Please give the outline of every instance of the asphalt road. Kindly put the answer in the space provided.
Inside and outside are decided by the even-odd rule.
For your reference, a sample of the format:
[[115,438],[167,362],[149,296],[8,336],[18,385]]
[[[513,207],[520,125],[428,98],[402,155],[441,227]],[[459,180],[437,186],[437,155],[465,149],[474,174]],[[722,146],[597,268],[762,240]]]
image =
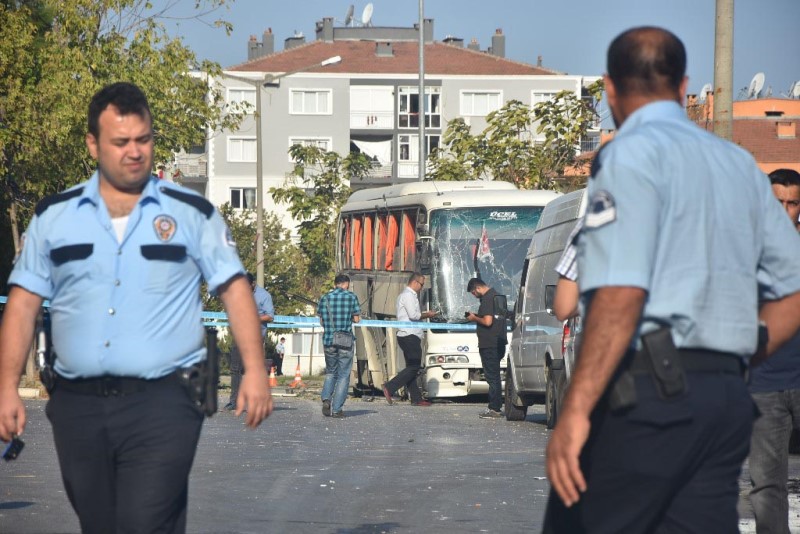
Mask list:
[[[241,421],[225,411],[206,421],[190,480],[189,533],[365,533],[418,532],[435,533],[540,531],[549,486],[545,478],[543,455],[547,436],[542,409],[533,408],[526,421],[516,423],[478,419],[486,401],[437,404],[430,408],[412,407],[403,402],[390,406],[380,397],[373,402],[350,398],[345,406],[346,418],[339,420],[322,417],[318,397],[310,395],[276,399],[276,411],[258,430],[246,430]],[[49,424],[44,414],[45,401],[27,401],[29,422],[24,438],[27,446],[18,461],[0,464],[0,532],[19,534],[79,533],[79,527],[62,487]],[[799,528],[797,489],[800,460],[793,456],[791,470],[794,487],[792,517]],[[740,502],[742,532],[755,532],[745,497]],[[742,476],[743,496],[748,484]]]

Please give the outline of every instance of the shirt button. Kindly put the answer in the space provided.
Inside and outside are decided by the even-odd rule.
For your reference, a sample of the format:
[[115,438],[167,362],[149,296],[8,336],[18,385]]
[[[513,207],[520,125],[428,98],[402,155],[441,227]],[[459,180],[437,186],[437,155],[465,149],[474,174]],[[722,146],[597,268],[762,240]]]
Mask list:
[[122,254],[122,249],[118,249],[117,254],[120,255]]
[[110,345],[110,341],[106,341],[104,344],[105,347],[109,347]]
[[111,308],[108,311],[109,315],[112,315],[112,317],[115,313],[115,309]]
[[121,281],[118,279],[116,280],[115,280],[114,284],[115,286],[119,286],[121,285]]

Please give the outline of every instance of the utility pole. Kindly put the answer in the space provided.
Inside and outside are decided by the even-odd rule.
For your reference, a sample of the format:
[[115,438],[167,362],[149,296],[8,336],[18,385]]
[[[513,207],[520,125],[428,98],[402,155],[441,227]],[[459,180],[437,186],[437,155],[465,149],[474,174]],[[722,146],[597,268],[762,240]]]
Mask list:
[[716,0],[715,48],[714,61],[714,86],[713,123],[714,133],[723,139],[732,140],[733,111],[732,106],[733,76],[733,30],[734,0]]
[[425,177],[426,159],[426,145],[425,132],[426,106],[427,101],[425,92],[424,73],[424,0],[419,0],[419,102],[419,116],[419,126],[418,131],[419,139],[418,174],[420,182],[424,181]]

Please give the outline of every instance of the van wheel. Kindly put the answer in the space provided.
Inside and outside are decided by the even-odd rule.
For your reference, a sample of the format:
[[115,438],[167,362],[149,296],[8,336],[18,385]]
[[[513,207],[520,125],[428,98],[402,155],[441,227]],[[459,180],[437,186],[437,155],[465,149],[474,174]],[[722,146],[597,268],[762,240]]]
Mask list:
[[514,400],[519,400],[515,394],[513,387],[513,382],[510,364],[506,369],[505,384],[505,398],[504,407],[505,417],[507,421],[520,421],[524,420],[527,414],[527,406],[523,404],[521,407],[514,404]]
[[545,399],[546,425],[547,429],[553,429],[556,425],[561,406],[563,399],[563,391],[565,386],[566,376],[564,369],[554,369],[548,365],[547,372],[547,383]]

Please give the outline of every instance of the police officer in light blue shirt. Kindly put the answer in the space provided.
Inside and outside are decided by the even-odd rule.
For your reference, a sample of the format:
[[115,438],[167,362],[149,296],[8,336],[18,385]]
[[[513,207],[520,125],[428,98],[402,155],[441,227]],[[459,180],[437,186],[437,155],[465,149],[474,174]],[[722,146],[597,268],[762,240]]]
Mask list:
[[154,179],[152,117],[145,95],[131,83],[115,83],[99,91],[90,102],[87,146],[99,169],[89,181],[39,202],[8,284],[11,288],[0,333],[0,439],[7,440],[25,429],[25,411],[16,389],[31,340],[35,318],[44,299],[50,299],[56,380],[46,411],[50,419],[65,487],[84,533],[116,532],[121,528],[137,532],[185,532],[188,478],[203,418],[188,394],[181,370],[205,358],[200,293],[201,278],[222,298],[248,371],[240,396],[248,406],[247,424],[255,428],[273,409],[261,351],[259,324],[254,302],[229,231],[214,207],[196,193]]
[[586,306],[583,341],[561,415],[547,447],[547,471],[553,487],[548,504],[545,532],[738,532],[738,475],[748,449],[755,409],[743,378],[744,365],[757,350],[760,284],[774,298],[760,312],[770,331],[770,352],[800,327],[800,246],[787,246],[799,238],[774,198],[767,181],[745,150],[704,131],[688,120],[682,107],[687,86],[685,49],[678,38],[664,29],[647,27],[631,29],[617,37],[609,48],[605,91],[619,131],[598,156],[588,187],[589,203],[578,248],[579,287]]

